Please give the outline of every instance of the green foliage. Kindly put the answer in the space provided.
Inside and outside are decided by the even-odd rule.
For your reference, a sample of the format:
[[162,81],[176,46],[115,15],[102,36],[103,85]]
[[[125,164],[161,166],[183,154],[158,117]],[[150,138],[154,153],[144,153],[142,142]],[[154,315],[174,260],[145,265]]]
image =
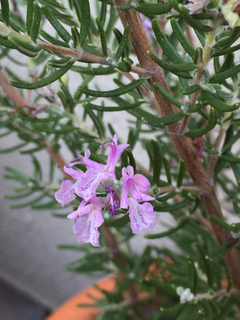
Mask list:
[[[207,320],[236,319],[235,306],[240,307],[239,297],[234,294],[232,280],[225,262],[225,255],[234,247],[239,251],[240,181],[240,155],[239,78],[240,66],[238,58],[239,44],[233,46],[240,36],[239,25],[228,31],[227,21],[216,18],[217,7],[214,0],[198,14],[191,14],[182,1],[172,0],[165,2],[143,1],[124,3],[116,9],[113,0],[99,0],[95,2],[95,15],[90,10],[89,1],[26,0],[23,4],[27,17],[17,17],[9,8],[9,1],[1,0],[0,53],[2,71],[8,75],[10,85],[20,89],[16,92],[25,104],[18,103],[4,92],[0,96],[0,139],[7,139],[10,134],[15,134],[18,139],[15,145],[0,149],[0,154],[16,151],[23,155],[28,156],[32,163],[33,170],[27,175],[14,168],[6,167],[5,178],[19,183],[21,187],[3,197],[11,202],[10,208],[28,207],[34,210],[48,210],[56,217],[65,219],[72,209],[67,205],[64,212],[53,196],[60,186],[56,178],[57,165],[50,158],[48,178],[44,178],[46,169],[39,159],[39,152],[46,150],[51,154],[58,155],[63,145],[74,158],[82,157],[84,149],[91,149],[91,160],[106,164],[107,158],[104,149],[98,147],[117,133],[123,142],[121,135],[125,133],[129,147],[124,151],[116,168],[116,177],[120,180],[122,168],[132,165],[135,174],[142,174],[150,181],[151,187],[149,194],[156,199],[152,203],[158,219],[162,221],[163,228],[144,235],[145,239],[152,239],[150,244],[134,250],[129,242],[134,236],[130,228],[131,215],[127,209],[119,209],[115,217],[104,211],[104,228],[111,230],[118,244],[122,259],[117,259],[114,250],[110,249],[101,229],[100,234],[101,249],[87,245],[60,245],[61,249],[74,250],[81,253],[80,258],[65,266],[68,271],[96,276],[120,272],[115,291],[111,292],[102,291],[104,297],[93,302],[103,311],[96,319],[127,319],[176,320],[186,319]],[[222,191],[222,204],[236,221],[230,224],[212,215],[208,216],[202,201],[208,179],[197,189],[182,159],[177,155],[171,136],[180,138],[184,152],[186,140],[190,145],[192,139],[197,154],[191,166],[201,165],[199,160],[203,160],[202,174],[205,178],[204,167],[211,176],[210,190],[214,185]],[[129,20],[123,27],[115,26],[119,15],[127,18],[132,13],[142,13],[143,25],[151,20],[152,28],[150,43],[145,46],[146,67],[140,66],[132,41],[137,31]],[[111,118],[107,124],[105,112],[118,112],[119,119],[126,114],[132,118],[119,132]],[[220,245],[216,243],[211,231],[210,223],[229,233],[229,239]],[[162,237],[168,237],[175,243],[177,250],[157,247]],[[138,302],[125,298],[134,287],[142,296]],[[135,159],[136,151],[140,145],[143,149],[142,154],[147,155],[149,166],[144,164],[141,157]],[[181,289],[189,289],[194,297],[181,303]],[[25,67],[25,73],[17,74],[13,68],[13,63]],[[197,39],[197,49],[188,34],[189,30]],[[154,81],[159,74],[165,77],[168,89],[164,81]],[[77,196],[73,203],[73,211],[79,204],[81,199]],[[99,197],[106,197],[106,190],[97,190]],[[70,81],[73,73],[77,82],[75,88]],[[164,112],[160,115],[154,108],[157,104]],[[221,289],[227,280],[228,286],[226,292]],[[47,23],[51,25],[52,33],[48,34]],[[170,104],[176,109],[175,113],[170,113]],[[32,82],[27,77],[31,68]],[[106,91],[102,86],[103,82],[108,83]],[[75,168],[85,170],[81,164]],[[200,139],[203,145],[197,146]],[[27,90],[33,90],[29,96]],[[177,127],[180,131],[172,132]],[[212,62],[214,69],[209,68]]]

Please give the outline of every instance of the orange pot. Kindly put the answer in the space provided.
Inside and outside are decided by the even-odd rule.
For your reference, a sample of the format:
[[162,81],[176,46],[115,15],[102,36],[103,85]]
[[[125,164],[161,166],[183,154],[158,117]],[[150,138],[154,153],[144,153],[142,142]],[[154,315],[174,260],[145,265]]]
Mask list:
[[[60,306],[59,308],[52,313],[46,318],[43,320],[93,320],[96,315],[99,314],[99,309],[96,307],[78,307],[77,304],[90,304],[94,303],[93,297],[98,298],[96,299],[101,299],[103,296],[99,290],[91,286],[78,293]],[[111,278],[106,278],[98,282],[97,285],[99,288],[108,291],[112,291],[115,286],[115,280],[112,276]]]

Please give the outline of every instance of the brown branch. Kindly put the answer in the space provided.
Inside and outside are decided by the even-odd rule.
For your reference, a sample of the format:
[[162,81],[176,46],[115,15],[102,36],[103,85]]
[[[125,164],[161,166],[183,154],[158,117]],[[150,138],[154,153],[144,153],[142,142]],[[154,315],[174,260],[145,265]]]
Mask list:
[[77,60],[86,60],[92,63],[97,63],[106,65],[110,65],[110,63],[104,58],[91,54],[79,49],[80,50],[78,50],[74,48],[69,48],[58,46],[41,41],[41,43],[39,40],[39,42],[44,50],[48,50],[54,52],[60,53],[74,58]]
[[[165,79],[163,70],[150,59],[147,53],[148,50],[153,51],[142,25],[139,15],[134,9],[118,11],[121,20],[123,25],[129,24],[130,30],[130,40],[140,63],[141,67],[153,74],[151,78],[148,81],[158,102],[157,110],[161,116],[171,115],[176,112],[176,108],[168,101],[163,98],[158,92],[153,85],[154,81],[158,83],[170,94],[170,90]],[[181,126],[181,121],[168,125],[168,130],[177,151],[181,159],[185,161],[186,168],[190,175],[193,181],[195,186],[199,188],[202,201],[208,215],[213,215],[223,220],[223,217],[220,205],[215,192],[211,177],[207,173],[197,157],[195,150],[190,139],[183,135],[179,134]],[[240,258],[235,247],[226,254],[224,256],[225,261],[236,288],[240,290]],[[230,232],[212,221],[211,223],[218,240],[218,244],[223,244],[231,238]],[[115,6],[116,8],[125,3],[123,0],[114,0]]]

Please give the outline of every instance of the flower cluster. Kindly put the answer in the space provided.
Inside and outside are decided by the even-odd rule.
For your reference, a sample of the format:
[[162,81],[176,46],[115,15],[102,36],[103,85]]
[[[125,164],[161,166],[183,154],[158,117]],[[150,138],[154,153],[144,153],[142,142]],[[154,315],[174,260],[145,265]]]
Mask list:
[[[82,243],[90,243],[94,246],[100,246],[99,241],[99,233],[98,228],[103,224],[104,220],[102,213],[108,205],[111,216],[117,215],[118,208],[129,209],[129,215],[131,222],[131,228],[134,234],[145,228],[152,228],[156,223],[156,217],[151,204],[145,201],[154,201],[153,197],[147,195],[150,185],[149,181],[142,174],[135,174],[132,165],[122,169],[122,179],[117,182],[114,170],[117,163],[122,153],[128,146],[128,144],[123,144],[117,145],[118,137],[115,133],[113,140],[108,141],[103,144],[102,148],[110,147],[107,163],[106,165],[98,163],[90,159],[90,149],[85,150],[84,157],[74,159],[64,167],[65,172],[71,176],[77,182],[73,183],[70,179],[62,182],[60,190],[55,193],[55,198],[63,206],[76,198],[77,194],[82,200],[77,210],[68,215],[68,219],[74,219],[75,221],[73,230],[78,241]],[[86,171],[82,172],[71,168],[78,164],[86,165]],[[97,191],[102,189],[107,193],[106,198],[98,197]]]

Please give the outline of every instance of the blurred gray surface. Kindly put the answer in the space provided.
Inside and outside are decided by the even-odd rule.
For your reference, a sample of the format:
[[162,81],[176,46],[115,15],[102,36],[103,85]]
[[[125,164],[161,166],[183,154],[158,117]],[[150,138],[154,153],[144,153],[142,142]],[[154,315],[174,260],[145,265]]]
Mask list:
[[5,283],[0,280],[0,307],[1,313],[0,318],[3,320],[42,320],[46,317],[49,312],[46,308],[33,301],[22,292],[18,292],[12,287]]

